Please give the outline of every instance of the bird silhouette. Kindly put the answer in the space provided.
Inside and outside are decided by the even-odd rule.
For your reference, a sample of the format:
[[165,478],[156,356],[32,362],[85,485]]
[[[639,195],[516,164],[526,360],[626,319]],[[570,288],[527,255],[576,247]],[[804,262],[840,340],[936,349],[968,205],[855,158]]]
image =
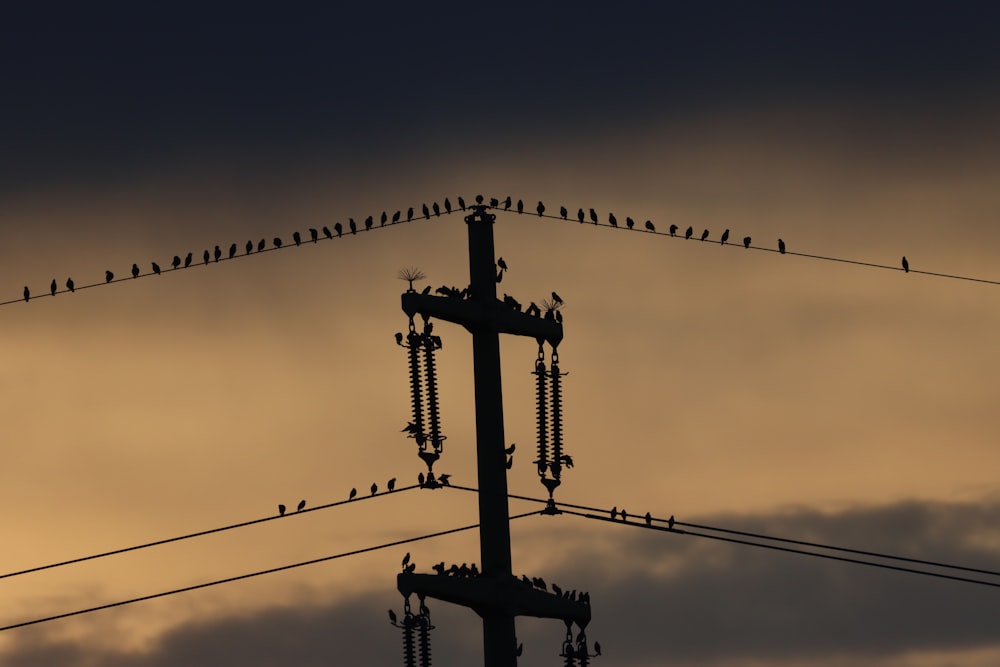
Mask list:
[[377,491],[377,484],[373,482],[370,488],[370,491],[372,496],[376,495]]
[[403,335],[400,331],[395,333],[395,338],[397,345],[402,345]]
[[222,253],[221,249],[219,245],[215,245],[214,250],[214,259],[216,263],[221,259]]
[[613,213],[609,213],[609,222],[612,227],[617,227],[617,220]]
[[616,506],[612,508],[610,515],[612,520],[618,519],[617,518],[618,512],[617,507],[618,506]]
[[466,204],[464,199],[462,196],[458,196],[457,199],[459,206],[462,211],[466,210]]
[[181,263],[181,261],[180,257],[175,255],[171,263],[171,265],[174,270],[178,269]]
[[499,200],[494,197],[490,199],[490,207],[494,208],[498,208],[500,204]]
[[906,257],[904,255],[902,258],[902,267],[904,271],[908,273],[909,271],[909,263]]
[[743,244],[745,248],[749,248],[752,240],[750,236],[746,236],[743,240]]
[[706,229],[702,232],[700,239],[701,241],[705,241],[708,237],[709,235],[709,231],[710,230]]
[[237,244],[235,242],[230,245],[229,251],[228,258],[231,259],[235,257],[237,252],[237,248],[238,248]]
[[278,237],[274,237],[273,242],[274,246],[277,248],[281,248],[282,246],[282,240]]
[[248,240],[246,244],[245,249],[247,255],[251,254],[253,251],[254,245],[252,241],[253,240]]
[[685,232],[685,239],[689,239],[692,237],[693,233],[693,227],[689,226]]
[[[380,226],[385,226],[385,225],[388,220],[388,216],[386,211],[383,211],[380,218]],[[448,207],[450,213],[450,204]]]
[[577,215],[578,219],[581,224],[584,222],[585,214],[582,208],[580,208]]
[[568,217],[568,212],[565,206],[561,206],[560,209],[560,215],[563,219],[567,219]]
[[260,252],[264,251],[266,247],[266,239],[262,238],[258,243],[257,247],[257,251]]
[[396,624],[397,622],[397,617],[395,612],[391,609],[389,609],[388,612],[389,617],[392,624]]
[[511,196],[507,196],[503,203],[504,210],[508,210],[510,209],[512,204],[512,200]]
[[55,296],[57,289],[57,283],[56,279],[53,279],[50,286],[51,296]]
[[675,524],[675,520],[674,515],[672,515],[668,518],[667,522],[669,530],[673,530],[674,524]]
[[352,488],[349,494],[349,500],[353,500],[356,496],[357,492],[356,488]]
[[297,506],[296,511],[300,512],[305,508],[306,504],[306,500],[302,500],[301,499]]
[[503,275],[503,271],[499,269],[496,275],[496,282],[499,283],[502,281]]
[[431,285],[427,285],[422,291],[421,294],[424,295],[429,294],[431,287]]
[[622,518],[622,520],[627,522],[628,516],[626,510],[623,508],[620,512],[620,514]]
[[157,262],[152,262],[151,265],[152,270],[156,275],[160,275],[161,273],[161,268],[158,264]]
[[519,199],[517,203],[517,210],[518,214],[523,214],[524,206],[523,201]]
[[510,446],[505,449],[505,454],[509,455],[513,454],[516,448],[516,443],[512,443]]
[[426,203],[422,204],[422,212],[424,216],[425,219],[429,219],[430,215],[430,212],[426,204],[424,204]]
[[132,267],[131,272],[133,278],[137,278],[140,274],[140,270],[138,266],[134,263]]
[[373,225],[373,218],[370,214],[365,220],[364,223],[366,231],[372,230],[371,229]]
[[602,654],[600,642],[595,641],[594,646],[595,655],[597,656],[601,656]]
[[205,265],[209,264],[211,258],[210,253],[208,249],[206,249],[203,253],[203,261]]
[[328,226],[324,226],[322,229],[324,236],[328,239],[332,239],[333,237],[332,233]]
[[645,223],[645,229],[650,232],[655,232],[655,227],[653,223],[649,220],[648,219]]
[[184,262],[184,268],[188,268],[191,264],[193,260],[193,253],[189,252],[186,256]]
[[106,283],[110,283],[114,278],[114,275],[112,271],[108,270],[107,269],[105,275]]
[[395,224],[399,222],[401,215],[401,211],[397,210],[393,215],[391,220],[392,224]]
[[497,263],[498,267],[502,270],[505,271],[509,268],[508,267],[503,257],[499,257]]
[[785,254],[786,250],[786,246],[784,241],[783,240],[779,238],[778,241],[778,249],[780,254]]
[[401,561],[401,567],[405,568],[409,563],[410,561],[411,556],[410,552],[407,552],[404,556]]
[[[443,203],[445,208],[446,212],[450,214],[452,211],[452,206],[449,198],[446,197]],[[384,218],[384,213],[383,216]],[[383,222],[384,224],[384,219]]]
[[651,526],[652,524],[652,518],[651,513],[647,511],[644,518],[645,518],[645,522],[647,526]]
[[334,230],[335,230],[338,237],[341,237],[343,232],[343,228],[341,223],[337,222],[334,226]]
[[413,207],[408,208],[407,217],[407,222],[411,221],[413,217],[414,211]]
[[283,503],[278,505],[279,516],[284,516],[286,512],[286,507]]
[[626,220],[626,225],[628,229],[633,229],[635,223],[633,219],[631,217],[627,217]]
[[389,492],[393,492],[395,487],[396,479],[397,478],[391,478],[387,483],[387,487]]
[[75,284],[72,278],[68,278],[66,282],[66,286],[67,288],[70,292],[74,292],[75,290]]
[[678,229],[678,225],[674,224],[670,224],[669,230],[670,236],[676,236],[676,233]]
[[536,209],[538,216],[540,217],[544,214],[545,208],[544,204],[540,201],[539,201],[537,206]]
[[509,471],[512,467],[513,463],[513,456],[509,456],[506,463],[506,467]]
[[564,303],[562,299],[556,292],[552,291],[551,295],[552,299],[555,304],[560,305]]
[[595,209],[591,208],[589,209],[590,219],[595,225],[598,224],[598,217],[596,212]]
[[521,657],[522,656],[523,648],[523,643],[518,643],[516,651],[516,655],[517,657]]
[[435,216],[440,216],[440,208],[436,201],[432,203],[432,208]]
[[23,296],[26,303],[30,300],[30,291],[28,287],[29,286],[25,286],[23,292]]
[[729,229],[725,229],[720,239],[720,244],[725,245],[728,240],[730,232],[730,230]]
[[351,234],[356,234],[357,230],[357,227],[356,223],[353,218],[349,218],[349,226]]
[[425,484],[425,477],[423,473],[419,473],[418,476],[418,480],[419,486],[423,487]]
[[310,240],[315,244],[318,240],[318,230],[315,228],[309,228],[310,238]]
[[449,474],[443,474],[439,475],[438,480],[441,484],[446,486],[449,485],[450,476],[452,476]]

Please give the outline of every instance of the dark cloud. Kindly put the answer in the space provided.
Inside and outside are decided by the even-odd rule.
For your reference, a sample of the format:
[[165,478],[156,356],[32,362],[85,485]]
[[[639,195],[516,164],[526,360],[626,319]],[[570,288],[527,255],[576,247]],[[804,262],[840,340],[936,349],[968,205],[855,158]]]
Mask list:
[[[607,526],[604,532],[612,541],[575,541],[571,559],[548,565],[547,572],[567,589],[575,585],[590,589],[595,611],[588,637],[601,642],[617,666],[640,666],[668,659],[690,665],[744,664],[754,660],[780,664],[841,660],[886,665],[915,650],[956,654],[979,649],[998,648],[995,627],[996,589],[651,531]],[[169,631],[146,652],[121,653],[89,648],[86,643],[48,642],[44,634],[28,633],[3,658],[10,667],[35,667],[57,664],[67,667],[167,667],[230,664],[264,667],[281,665],[396,664],[402,659],[399,632],[387,625],[386,607],[402,608],[398,598],[388,590],[323,606],[266,609],[262,612],[189,623]],[[831,512],[797,509],[772,515],[716,516],[699,519],[700,523],[1000,571],[994,546],[1000,539],[1000,502],[977,503],[912,502]],[[469,612],[431,601],[434,622],[433,651],[440,664],[474,664],[480,660],[479,620]],[[519,639],[525,643],[524,665],[552,664],[565,630],[556,621],[519,620]],[[965,573],[972,577],[996,581],[1000,578]]]

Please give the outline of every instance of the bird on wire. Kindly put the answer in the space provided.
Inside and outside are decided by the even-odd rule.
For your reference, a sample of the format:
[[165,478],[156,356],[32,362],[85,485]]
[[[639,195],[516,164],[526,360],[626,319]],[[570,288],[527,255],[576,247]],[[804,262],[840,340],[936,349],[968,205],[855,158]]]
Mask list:
[[561,206],[560,209],[560,215],[563,219],[567,219],[568,217],[568,212],[565,206]]
[[30,291],[28,286],[25,286],[23,292],[24,301],[27,302],[30,300]]
[[517,210],[518,214],[523,214],[524,206],[523,201],[519,199],[517,203]]
[[338,237],[341,237],[343,232],[343,228],[341,223],[337,222],[334,226],[334,230],[335,230]]
[[215,245],[214,250],[214,259],[217,264],[221,258],[222,254],[222,251],[219,245]]
[[730,232],[729,228],[725,229],[720,239],[720,244],[724,246],[727,242],[730,234]]
[[51,295],[55,296],[57,289],[57,282],[55,278],[54,278],[51,283],[50,287]]
[[596,209],[590,208],[589,212],[590,216],[590,219],[595,225],[598,224],[598,216],[595,210]]
[[709,235],[709,231],[710,230],[706,229],[702,232],[700,239],[701,241],[705,241],[708,237]]
[[324,236],[328,239],[332,239],[333,237],[332,233],[328,226],[324,226],[322,229]]
[[633,219],[630,217],[626,217],[626,225],[629,230],[633,229],[635,223]]
[[372,496],[376,495],[378,489],[377,484],[373,482],[370,488],[370,491]]
[[352,488],[349,494],[349,500],[353,500],[357,495],[357,490],[356,488]]
[[[452,211],[452,205],[449,198],[447,196],[443,202],[446,212],[450,214]],[[383,213],[383,225],[385,221],[385,213]]]
[[[385,226],[385,225],[388,220],[388,216],[386,211],[383,211],[380,218],[380,226]],[[448,204],[447,206],[449,213],[450,211],[450,204]],[[447,201],[446,199],[446,203],[447,205]]]
[[543,216],[545,209],[545,208],[544,204],[540,201],[539,200],[536,210],[539,217]]
[[585,214],[582,208],[580,208],[577,215],[578,219],[581,224],[584,222]]
[[303,499],[298,503],[296,511],[300,512],[305,508],[306,504],[306,500]]
[[190,252],[186,255],[184,262],[184,268],[189,268],[193,260],[193,254],[194,253]]
[[209,250],[205,249],[203,253],[203,259],[204,265],[208,265],[211,259]]
[[462,196],[458,196],[457,199],[459,206],[462,211],[466,211],[466,204],[464,199]]
[[66,285],[67,289],[71,292],[75,292],[75,284],[72,278],[67,278]]
[[902,258],[902,262],[901,262],[903,270],[908,273],[909,271],[909,263],[905,255]]
[[693,227],[689,226],[685,232],[685,238],[686,240],[691,238],[693,234]]
[[743,240],[743,244],[745,248],[749,248],[752,240],[750,236],[746,236]]
[[349,226],[351,234],[355,234],[356,236],[357,231],[357,227],[356,223],[353,218],[349,218]]
[[365,220],[364,222],[366,231],[370,231],[373,225],[373,216],[369,215]]
[[409,207],[407,213],[407,222],[408,222],[412,221],[414,213],[414,211],[413,207]]
[[617,229],[618,223],[617,225],[617,220],[613,213],[609,213],[609,222],[612,227],[616,227]]
[[273,242],[274,246],[277,248],[281,248],[282,246],[282,241],[280,237],[274,237]]
[[278,507],[279,512],[279,516],[284,516],[286,512],[286,506],[283,504],[279,504]]
[[230,245],[228,257],[229,259],[233,259],[235,256],[237,252],[237,245],[235,242]]
[[112,271],[108,270],[106,270],[105,275],[106,283],[110,283],[114,278],[114,275]]
[[247,256],[253,252],[254,245],[252,241],[253,240],[248,240],[245,247],[246,252]]
[[133,278],[137,278],[140,273],[140,269],[134,262],[131,271],[131,273]]
[[179,256],[175,255],[172,260],[171,265],[173,270],[177,270],[180,266],[181,262],[181,260]]
[[391,478],[387,483],[387,487],[389,492],[393,492],[395,487],[396,479],[397,478]]
[[161,268],[158,264],[158,263],[154,261],[151,264],[152,271],[157,275],[161,275]]
[[264,251],[266,247],[266,239],[262,238],[259,242],[257,246],[257,251],[260,252]]
[[430,212],[425,202],[423,205],[422,203],[422,212],[424,216],[425,219],[429,219],[430,215]]
[[676,236],[676,233],[678,229],[678,225],[674,224],[671,224],[669,228],[669,233],[671,237]]
[[391,220],[392,224],[395,224],[399,222],[401,215],[401,211],[397,210],[393,215]]
[[645,229],[650,232],[655,232],[655,227],[653,223],[649,220],[648,219],[645,223]]
[[778,242],[778,249],[780,254],[785,254],[786,250],[786,246],[785,242],[781,239],[779,237]]

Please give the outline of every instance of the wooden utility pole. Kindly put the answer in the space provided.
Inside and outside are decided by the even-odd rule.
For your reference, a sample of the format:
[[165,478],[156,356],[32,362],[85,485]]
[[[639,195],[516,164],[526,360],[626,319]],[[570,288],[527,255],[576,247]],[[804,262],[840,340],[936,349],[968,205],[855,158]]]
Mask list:
[[516,667],[517,645],[514,620],[515,615],[557,618],[585,627],[591,618],[589,605],[525,586],[512,572],[499,342],[500,333],[528,336],[556,347],[562,339],[562,323],[515,310],[496,297],[496,268],[493,234],[494,216],[482,205],[476,205],[465,219],[468,226],[470,277],[469,299],[409,292],[402,294],[402,309],[411,317],[437,318],[464,326],[473,336],[474,378],[480,530],[481,576],[462,578],[402,572],[397,579],[398,590],[405,596],[415,593],[470,607],[483,619],[484,667]]

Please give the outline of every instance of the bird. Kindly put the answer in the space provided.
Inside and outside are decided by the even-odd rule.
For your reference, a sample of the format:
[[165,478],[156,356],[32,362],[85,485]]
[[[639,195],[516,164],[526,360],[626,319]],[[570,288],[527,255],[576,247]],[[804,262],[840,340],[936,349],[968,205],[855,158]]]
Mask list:
[[370,488],[371,494],[372,496],[376,495],[377,491],[377,484],[373,482]]
[[296,511],[300,512],[305,508],[306,504],[306,500],[302,500],[301,499],[297,506]]
[[134,262],[131,271],[131,273],[133,278],[137,278],[140,273],[140,269]]
[[203,261],[205,265],[208,265],[210,261],[210,253],[208,249],[205,249],[203,253]]
[[909,263],[905,255],[902,258],[902,267],[904,271],[908,273],[909,271]]
[[439,475],[438,480],[441,484],[446,486],[450,484],[449,480],[451,475],[449,474],[443,474]]
[[425,295],[429,293],[431,288],[431,285],[427,285],[422,291],[421,294]]
[[601,646],[599,642],[595,641],[594,646],[595,655],[597,656],[601,656],[602,654],[601,650]]
[[75,290],[75,286],[74,282],[72,278],[68,278],[66,282],[66,286],[67,288],[70,292],[74,292]]
[[318,230],[315,228],[309,228],[310,238],[310,240],[315,244],[318,240]]
[[425,484],[425,477],[423,473],[419,473],[418,476],[418,480],[419,486],[423,487]]
[[595,225],[598,224],[598,217],[596,212],[592,207],[589,211],[591,220]]
[[502,270],[505,271],[509,268],[508,267],[503,257],[499,257],[497,263],[498,267]]
[[278,237],[274,237],[273,242],[275,247],[277,248],[281,248],[282,246],[282,240]]
[[563,219],[567,219],[568,215],[568,212],[565,206],[561,206],[560,209],[560,215]]
[[230,245],[228,257],[230,259],[234,258],[237,252],[237,245],[235,242]]
[[752,240],[750,236],[746,236],[743,240],[743,244],[745,248],[749,248]]
[[407,552],[402,559],[401,564],[401,566],[405,568],[409,563],[411,556],[410,552]]
[[668,529],[672,531],[675,523],[675,520],[674,515],[671,515],[668,519],[667,523],[668,525]]
[[[386,211],[383,211],[380,218],[380,226],[385,226],[385,225],[388,220],[388,216]],[[450,203],[448,207],[450,213]],[[447,204],[447,199],[446,202]]]
[[24,288],[23,294],[25,302],[28,302],[30,299],[30,291],[27,285]]
[[720,244],[725,245],[728,240],[730,232],[730,230],[729,229],[725,229],[722,235],[720,240]]
[[411,221],[413,217],[414,211],[413,207],[408,208],[407,217],[407,222]]
[[577,215],[578,219],[581,224],[584,222],[585,214],[582,208],[580,208]]
[[617,227],[617,220],[613,213],[609,213],[609,222],[612,227]]
[[519,643],[517,646],[516,652],[516,656],[519,657],[522,655],[523,649],[523,643]]
[[184,268],[188,268],[191,264],[193,260],[193,253],[189,252],[186,256],[184,262]]
[[334,230],[335,230],[338,237],[341,237],[343,232],[343,228],[341,223],[337,222],[334,226]]
[[57,283],[56,279],[53,279],[50,286],[51,296],[55,296],[57,289]]
[[513,454],[516,448],[516,443],[512,443],[510,446],[505,449],[505,454],[509,455]]
[[430,216],[430,212],[425,202],[422,206],[422,211],[424,215],[425,219],[429,219]]
[[252,253],[253,251],[254,244],[253,244],[252,240],[248,240],[245,247],[246,253],[248,255]]
[[222,253],[221,249],[219,245],[215,245],[214,250],[214,259],[216,263],[221,259]]
[[612,508],[610,515],[612,520],[618,519],[617,518],[618,513],[617,509],[617,506],[616,506]]
[[365,220],[364,224],[365,226],[366,231],[372,230],[371,229],[373,225],[373,216],[369,215]]
[[506,463],[506,467],[509,471],[512,467],[513,463],[513,456],[509,456]]
[[553,591],[557,596],[562,597],[563,592],[561,588],[557,584],[553,583],[551,587]]
[[436,201],[432,203],[432,208],[435,215],[436,216],[440,216],[440,208]]
[[502,281],[503,275],[503,270],[498,270],[496,277],[496,282],[499,283]]
[[391,478],[387,483],[387,487],[389,492],[393,492],[395,487],[396,479],[397,478]]
[[286,512],[286,507],[283,503],[278,505],[279,516],[284,516]]
[[633,219],[630,217],[626,217],[626,225],[628,229],[633,229],[635,223]]
[[461,210],[466,210],[466,204],[464,198],[460,195],[457,199],[458,203]]
[[357,230],[357,226],[353,218],[349,218],[349,226],[351,233],[352,234],[356,234]]
[[552,299],[555,304],[560,305],[564,303],[562,299],[556,292],[552,291],[551,295]]
[[[445,208],[446,212],[450,214],[452,211],[452,206],[449,198],[446,197],[443,203]],[[383,212],[383,225],[384,223],[384,219],[385,215]]]
[[708,237],[709,235],[709,231],[710,230],[706,229],[702,232],[700,239],[701,241],[705,241]]
[[357,492],[356,488],[352,488],[349,494],[349,500],[353,500],[356,496]]
[[540,201],[539,201],[537,206],[536,209],[538,216],[540,217],[544,214],[545,208],[544,204]]
[[504,210],[509,210],[512,204],[512,200],[511,196],[507,196],[503,203],[504,207]]
[[650,232],[655,232],[655,227],[653,223],[649,220],[648,219],[645,223],[645,229]]
[[258,253],[266,249],[266,239],[262,238],[259,242],[257,246]]
[[647,526],[651,526],[652,524],[652,518],[651,513],[647,511],[644,518]]
[[778,241],[778,249],[780,254],[785,254],[786,250],[786,246],[784,241],[783,240],[779,238]]
[[152,271],[157,275],[161,275],[161,268],[158,264],[158,263],[154,261],[151,264]]
[[523,201],[519,199],[517,203],[517,210],[518,214],[523,214],[524,206]]
[[500,204],[499,200],[494,197],[490,199],[490,207],[494,208],[498,208]]
[[401,215],[401,211],[397,210],[393,215],[391,220],[392,224],[395,224],[399,222]]
[[322,229],[324,236],[328,239],[332,239],[333,237],[332,233],[328,226],[324,226]]
[[110,283],[114,278],[114,275],[112,271],[108,270],[106,270],[105,275],[106,283]]
[[181,260],[179,256],[175,255],[171,263],[172,269],[177,270],[181,264]]
[[626,510],[623,508],[620,512],[621,517],[624,522],[627,522],[628,516]]
[[685,238],[686,240],[691,238],[693,234],[693,227],[689,226],[685,232]]
[[676,236],[676,233],[678,229],[678,225],[674,224],[670,224],[669,230],[670,236]]
[[388,612],[389,617],[392,624],[396,624],[397,622],[397,617],[395,612],[391,609],[389,609]]

